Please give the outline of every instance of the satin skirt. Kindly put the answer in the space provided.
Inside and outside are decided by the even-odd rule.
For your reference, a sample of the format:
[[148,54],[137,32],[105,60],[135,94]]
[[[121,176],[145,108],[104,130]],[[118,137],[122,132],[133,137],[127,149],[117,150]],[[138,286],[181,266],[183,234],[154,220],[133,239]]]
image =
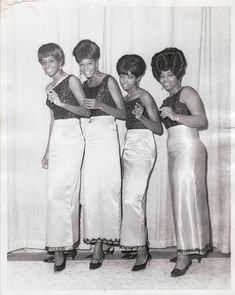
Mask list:
[[206,252],[209,245],[209,213],[207,200],[206,177],[206,150],[199,138],[197,129],[188,127],[183,125],[178,125],[168,129],[168,139],[167,143],[168,147],[168,164],[171,189],[173,212],[174,224],[175,228],[178,253],[185,254],[203,254]]
[[120,152],[118,136],[116,123],[114,118],[110,116],[98,116],[90,118],[90,119],[87,125],[85,138],[86,140],[86,146],[84,162],[83,178],[82,199],[84,227],[84,242],[87,243],[93,244],[99,239],[108,244],[118,244],[120,239],[121,207],[121,177],[120,156]]
[[123,177],[122,196],[122,201],[123,211],[121,231],[121,239],[120,243],[123,248],[136,249],[146,245],[147,239],[146,214],[146,196],[150,175],[153,168],[157,153],[155,141],[153,134],[150,130],[144,129],[133,129],[127,131],[122,158]]
[[51,136],[49,150],[49,162],[48,168],[49,184],[47,208],[46,237],[46,249],[49,251],[57,251],[70,250],[77,246],[79,241],[79,200],[80,182],[81,168],[84,152],[84,140],[79,119],[67,119],[55,120]]

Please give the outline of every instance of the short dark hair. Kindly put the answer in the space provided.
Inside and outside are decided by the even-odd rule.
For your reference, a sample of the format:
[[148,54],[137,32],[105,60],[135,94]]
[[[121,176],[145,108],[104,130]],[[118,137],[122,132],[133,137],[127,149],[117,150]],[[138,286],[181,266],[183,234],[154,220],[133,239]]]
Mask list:
[[176,48],[172,47],[164,49],[164,50],[157,53],[152,57],[152,61],[151,63],[153,75],[156,79],[158,81],[160,80],[160,76],[162,71],[166,71],[171,70],[172,72],[179,80],[184,76],[187,65],[187,63],[183,52],[180,50]]
[[38,60],[41,64],[42,63],[42,59],[46,57],[53,56],[57,61],[61,62],[62,67],[63,66],[65,62],[65,57],[64,53],[62,49],[58,44],[54,43],[47,43],[40,46],[40,48],[38,50]]
[[100,57],[100,49],[98,45],[94,42],[88,39],[83,39],[85,40],[82,40],[77,44],[73,50],[73,55],[78,63],[82,60],[85,59],[91,59],[98,60]]
[[130,55],[125,55],[120,58],[117,63],[116,67],[118,74],[119,75],[124,74],[128,74],[128,72],[129,72],[135,76],[137,78],[141,76],[145,73],[146,67],[146,66],[145,62],[141,56],[134,54],[128,54]]

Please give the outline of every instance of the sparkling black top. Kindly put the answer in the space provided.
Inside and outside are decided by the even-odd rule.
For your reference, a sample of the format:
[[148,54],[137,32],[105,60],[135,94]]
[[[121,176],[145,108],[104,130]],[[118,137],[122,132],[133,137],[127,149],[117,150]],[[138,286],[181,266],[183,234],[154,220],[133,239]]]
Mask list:
[[[88,99],[96,99],[96,100],[112,107],[116,107],[116,105],[108,88],[108,80],[110,76],[111,75],[106,75],[101,82],[97,85],[92,87],[88,85],[88,83],[86,80],[83,84],[85,94]],[[108,116],[110,115],[101,110],[97,109],[92,109],[91,112],[91,117],[94,116]]]
[[[79,106],[78,102],[76,98],[72,92],[69,86],[69,78],[73,75],[69,75],[56,85],[53,89],[57,94],[61,102],[77,106]],[[55,120],[60,119],[78,118],[79,120],[79,116],[59,106],[58,106],[52,102],[47,97],[46,104],[53,112],[54,118]]]
[[[137,103],[144,107],[142,102],[140,98],[136,98],[136,99],[129,101],[127,101],[125,102],[127,111],[126,126],[127,130],[134,129],[147,129],[147,128],[140,120],[136,119],[135,115],[131,112],[134,110],[136,103]],[[143,114],[146,118],[150,118],[149,117],[145,109]]]
[[[165,107],[171,107],[173,111],[177,114],[187,115],[191,115],[191,113],[186,104],[179,101],[181,92],[183,88],[181,88],[178,92],[171,96],[166,98],[163,102],[160,108]],[[169,117],[165,117],[167,118],[160,118],[167,129],[174,126],[178,125],[182,125],[182,124],[176,121],[171,120]]]

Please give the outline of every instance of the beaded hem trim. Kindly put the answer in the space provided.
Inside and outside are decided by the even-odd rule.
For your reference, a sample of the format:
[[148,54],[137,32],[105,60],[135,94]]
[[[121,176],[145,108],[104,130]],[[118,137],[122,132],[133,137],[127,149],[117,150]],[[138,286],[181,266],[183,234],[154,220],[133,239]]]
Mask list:
[[177,253],[180,254],[186,255],[189,254],[200,254],[202,255],[209,251],[211,248],[209,244],[204,247],[206,248],[201,249],[197,248],[191,249],[177,249]]
[[145,245],[137,246],[128,246],[120,245],[120,248],[127,251],[132,251],[136,250],[136,251],[142,248],[143,248],[147,247]]
[[79,241],[78,241],[72,245],[65,246],[59,247],[53,247],[45,246],[45,250],[50,251],[48,252],[59,251],[67,251],[71,250],[76,249],[79,244]]
[[92,245],[96,243],[98,241],[102,241],[104,243],[111,245],[119,245],[120,239],[116,239],[112,240],[113,239],[100,238],[100,237],[98,238],[86,239],[82,240],[87,244],[92,244]]

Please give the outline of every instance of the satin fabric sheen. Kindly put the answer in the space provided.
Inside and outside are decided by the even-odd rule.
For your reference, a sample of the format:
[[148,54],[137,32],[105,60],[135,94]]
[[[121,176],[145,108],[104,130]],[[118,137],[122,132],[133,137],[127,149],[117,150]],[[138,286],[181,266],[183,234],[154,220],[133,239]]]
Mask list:
[[133,129],[127,131],[126,139],[125,140],[122,159],[123,171],[123,193],[122,197],[123,207],[123,215],[121,231],[121,239],[120,243],[123,248],[136,248],[146,245],[147,238],[146,217],[146,198],[147,188],[150,176],[156,157],[156,148],[155,141],[152,131],[145,129]]
[[205,253],[209,243],[209,216],[207,200],[206,179],[206,150],[199,138],[197,129],[188,127],[184,125],[178,125],[168,129],[168,139],[167,143],[168,149],[168,165],[171,189],[174,223],[176,235],[178,253],[187,254],[191,254],[196,253],[201,254]]
[[84,242],[92,244],[100,239],[107,243],[111,243],[118,244],[120,237],[121,207],[121,175],[120,158],[119,143],[116,123],[114,118],[110,116],[98,116],[90,118],[86,130],[86,152],[85,150],[82,196],[82,201],[84,217]]
[[84,151],[84,139],[80,125],[80,120],[76,119],[63,119],[59,120],[55,120],[51,136],[49,152],[49,164],[48,168],[49,184],[47,210],[46,237],[46,249],[50,251],[65,250],[70,250],[77,246],[79,241],[79,202],[80,174]]

